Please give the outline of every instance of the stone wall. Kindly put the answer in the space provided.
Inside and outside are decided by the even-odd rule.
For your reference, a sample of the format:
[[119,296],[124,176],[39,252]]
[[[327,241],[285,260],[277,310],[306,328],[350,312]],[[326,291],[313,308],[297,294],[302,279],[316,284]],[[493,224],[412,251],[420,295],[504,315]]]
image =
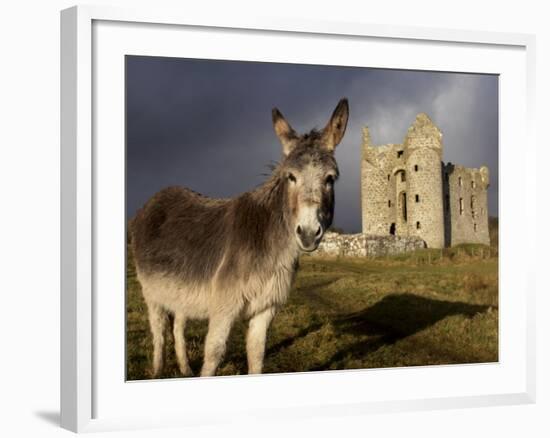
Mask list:
[[390,179],[390,175],[394,166],[392,157],[396,154],[397,148],[401,148],[401,145],[386,145],[378,147],[371,147],[368,128],[363,128],[363,141],[361,175],[361,192],[370,194],[368,197],[362,196],[362,230],[364,234],[383,235],[389,234],[390,226],[391,222],[389,217],[394,214],[395,206],[395,200],[392,194],[392,188],[389,184]]
[[426,244],[423,240],[417,237],[389,236],[380,236],[361,234],[342,234],[327,232],[318,248],[312,255],[317,256],[321,255],[340,256],[375,257],[400,254],[416,250],[425,248]]

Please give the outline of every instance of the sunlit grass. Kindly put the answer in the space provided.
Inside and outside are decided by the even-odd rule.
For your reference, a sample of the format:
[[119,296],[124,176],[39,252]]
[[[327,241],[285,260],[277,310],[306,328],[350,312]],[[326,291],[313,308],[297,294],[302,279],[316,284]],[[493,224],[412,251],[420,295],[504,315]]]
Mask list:
[[[498,260],[488,247],[477,245],[464,245],[459,247],[442,250],[425,250],[401,256],[378,259],[352,258],[323,258],[303,257],[298,275],[288,302],[277,314],[268,335],[268,342],[264,369],[268,373],[423,365],[490,362],[498,361]],[[129,259],[127,275],[127,375],[129,380],[149,378],[152,350],[146,309],[132,263]],[[244,339],[246,324],[242,320],[234,326],[228,344],[227,354],[219,369],[219,375],[245,374],[247,369]],[[207,329],[207,322],[191,322],[186,329],[186,339],[191,366],[197,375],[201,367],[204,337]],[[165,377],[179,377],[171,335],[168,329]]]

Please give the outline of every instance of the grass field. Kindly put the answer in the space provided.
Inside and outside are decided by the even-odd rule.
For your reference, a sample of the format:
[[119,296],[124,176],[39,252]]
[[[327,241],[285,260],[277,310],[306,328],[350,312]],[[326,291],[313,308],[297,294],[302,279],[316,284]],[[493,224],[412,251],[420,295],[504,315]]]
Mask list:
[[[425,250],[411,254],[382,259],[302,257],[298,274],[288,302],[277,314],[269,332],[264,371],[268,373],[423,365],[492,362],[498,360],[498,258],[490,255],[487,247],[466,246],[443,250]],[[149,379],[152,350],[146,307],[130,258],[127,273],[127,379]],[[218,371],[219,375],[245,374],[247,369],[244,339],[247,324],[243,321],[237,323],[231,332],[226,355]],[[196,375],[200,370],[207,323],[194,321],[187,325],[186,336],[190,364]],[[171,335],[168,329],[165,377],[179,377]]]

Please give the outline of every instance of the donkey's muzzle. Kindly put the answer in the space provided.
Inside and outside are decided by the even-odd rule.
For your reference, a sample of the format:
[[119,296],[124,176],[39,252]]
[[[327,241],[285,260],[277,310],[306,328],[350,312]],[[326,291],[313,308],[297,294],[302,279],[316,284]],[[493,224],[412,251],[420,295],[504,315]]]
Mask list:
[[322,238],[323,234],[323,230],[321,226],[317,226],[316,228],[303,227],[298,225],[296,229],[297,238],[298,238],[299,245],[303,251],[310,252],[316,250]]

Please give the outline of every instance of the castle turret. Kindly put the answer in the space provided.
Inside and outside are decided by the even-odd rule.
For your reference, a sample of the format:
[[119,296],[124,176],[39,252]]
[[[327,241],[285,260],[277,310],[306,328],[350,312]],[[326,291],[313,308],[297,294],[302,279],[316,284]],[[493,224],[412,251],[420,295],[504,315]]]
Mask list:
[[444,224],[442,166],[442,135],[440,131],[426,114],[422,113],[417,115],[415,122],[409,128],[404,141],[407,187],[406,198],[402,198],[402,202],[407,202],[407,235],[416,235],[424,239],[428,247],[435,248],[440,248],[445,245]]

